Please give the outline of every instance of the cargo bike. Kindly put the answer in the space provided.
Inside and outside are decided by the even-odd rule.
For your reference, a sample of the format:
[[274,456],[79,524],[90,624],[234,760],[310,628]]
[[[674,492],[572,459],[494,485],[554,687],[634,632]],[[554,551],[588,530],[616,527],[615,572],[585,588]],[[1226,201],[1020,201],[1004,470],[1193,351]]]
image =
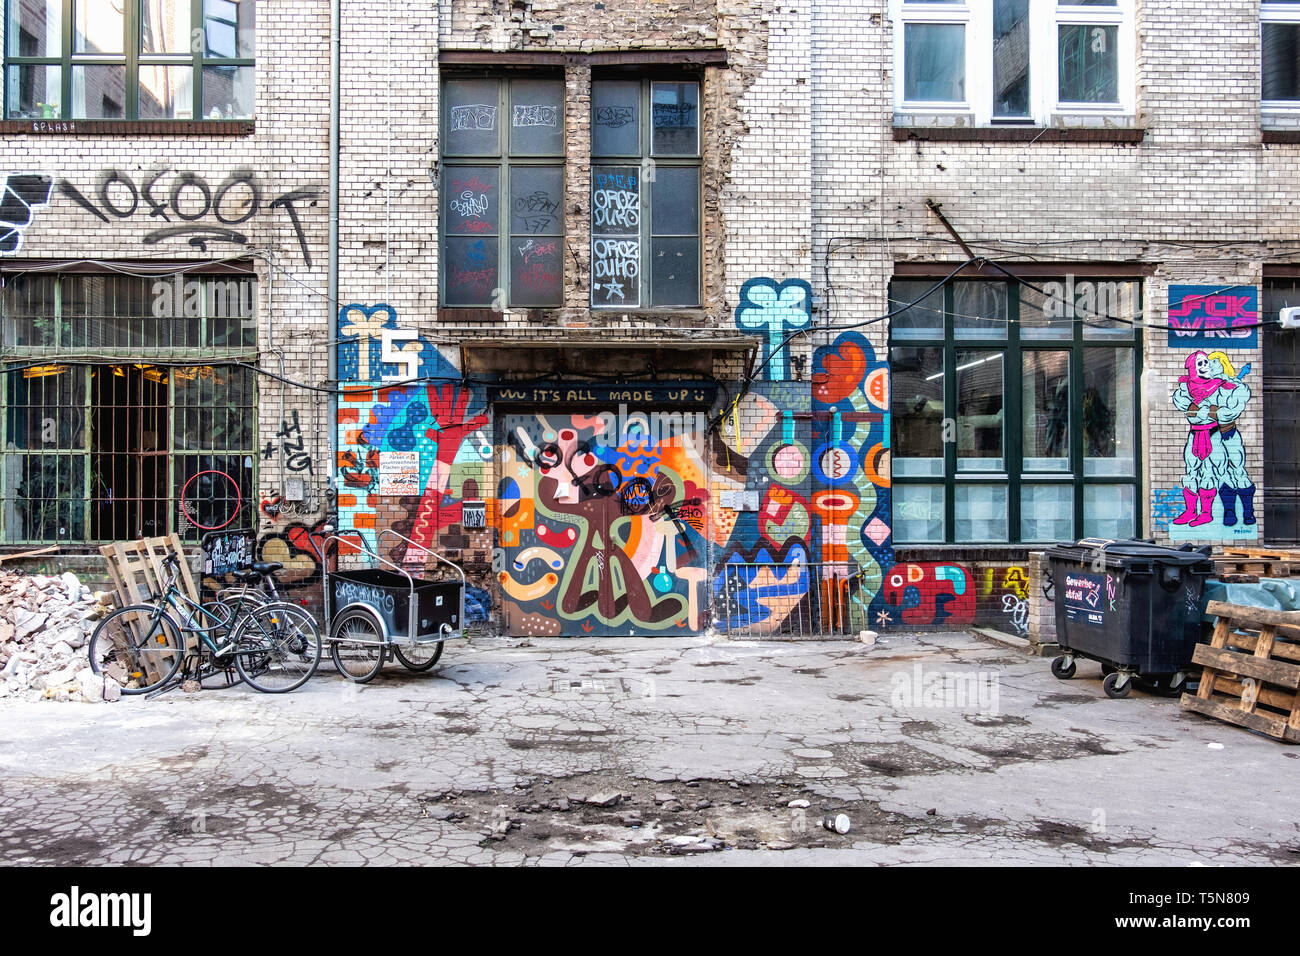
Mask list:
[[[324,612],[331,657],[339,673],[355,683],[367,683],[379,673],[391,653],[406,669],[417,672],[429,671],[440,659],[446,640],[464,635],[464,598],[466,579],[460,567],[442,555],[388,528],[378,535],[377,548],[381,548],[384,537],[394,537],[456,571],[459,580],[426,580],[417,578],[400,565],[367,548],[364,543],[332,533],[315,544],[323,569],[336,568],[340,544],[351,554],[368,559],[373,566],[325,571]],[[332,541],[335,545],[333,564],[325,559]]]

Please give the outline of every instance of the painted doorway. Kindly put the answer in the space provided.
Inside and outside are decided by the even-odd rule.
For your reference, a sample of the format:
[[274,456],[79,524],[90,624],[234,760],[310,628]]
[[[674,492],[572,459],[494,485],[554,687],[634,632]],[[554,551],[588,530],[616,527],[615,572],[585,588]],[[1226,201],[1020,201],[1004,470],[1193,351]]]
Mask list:
[[620,408],[616,412],[570,411],[529,412],[499,407],[495,414],[501,556],[497,569],[506,629],[512,635],[668,635],[697,633],[708,626],[708,551],[704,533],[708,496],[703,414],[676,408]]

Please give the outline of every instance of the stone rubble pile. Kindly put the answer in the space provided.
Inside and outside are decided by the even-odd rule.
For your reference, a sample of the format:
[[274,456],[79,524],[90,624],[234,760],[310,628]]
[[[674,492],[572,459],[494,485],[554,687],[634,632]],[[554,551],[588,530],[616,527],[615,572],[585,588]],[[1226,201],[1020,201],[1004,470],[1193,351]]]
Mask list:
[[121,695],[119,686],[91,672],[86,646],[98,620],[111,610],[113,598],[110,594],[90,591],[71,571],[56,577],[0,571],[0,698],[88,701],[116,700]]

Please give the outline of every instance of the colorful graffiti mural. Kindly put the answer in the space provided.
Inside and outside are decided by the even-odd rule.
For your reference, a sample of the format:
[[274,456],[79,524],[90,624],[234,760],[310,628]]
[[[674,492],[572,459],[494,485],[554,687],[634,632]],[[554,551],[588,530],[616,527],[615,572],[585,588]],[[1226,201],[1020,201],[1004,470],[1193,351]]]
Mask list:
[[517,634],[633,634],[699,631],[707,621],[702,585],[707,579],[707,550],[702,533],[707,484],[702,429],[686,426],[695,416],[625,408],[618,413],[498,414],[496,425],[501,467],[497,490],[503,558],[496,576],[502,592],[506,627]]
[[790,279],[779,282],[769,278],[751,278],[742,285],[740,292],[740,302],[735,311],[735,321],[739,329],[760,333],[764,338],[763,364],[769,380],[777,381],[790,379],[790,349],[783,347],[785,339],[791,332],[808,327],[811,321],[812,286],[804,279]]
[[1197,351],[1185,357],[1185,374],[1180,376],[1171,398],[1173,406],[1185,417],[1189,430],[1184,449],[1185,470],[1180,487],[1184,510],[1169,521],[1169,536],[1174,540],[1227,540],[1254,539],[1258,534],[1254,505],[1255,485],[1245,470],[1245,450],[1238,422],[1252,395],[1245,380],[1251,365],[1236,369],[1232,360],[1224,351]]

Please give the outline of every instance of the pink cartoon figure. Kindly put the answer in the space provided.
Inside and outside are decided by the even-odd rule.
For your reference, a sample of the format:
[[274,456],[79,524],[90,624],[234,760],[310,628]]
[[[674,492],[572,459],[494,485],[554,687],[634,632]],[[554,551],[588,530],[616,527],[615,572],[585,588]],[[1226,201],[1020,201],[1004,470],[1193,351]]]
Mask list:
[[1242,381],[1249,370],[1249,364],[1238,373],[1226,353],[1196,351],[1185,360],[1186,374],[1180,377],[1172,398],[1173,405],[1187,417],[1190,430],[1184,452],[1186,473],[1183,477],[1184,513],[1173,519],[1173,523],[1193,527],[1213,521],[1213,503],[1217,493],[1222,503],[1224,527],[1237,525],[1236,501],[1240,500],[1242,524],[1256,524],[1253,501],[1256,489],[1245,470],[1245,453],[1237,422],[1251,396],[1250,388]]

